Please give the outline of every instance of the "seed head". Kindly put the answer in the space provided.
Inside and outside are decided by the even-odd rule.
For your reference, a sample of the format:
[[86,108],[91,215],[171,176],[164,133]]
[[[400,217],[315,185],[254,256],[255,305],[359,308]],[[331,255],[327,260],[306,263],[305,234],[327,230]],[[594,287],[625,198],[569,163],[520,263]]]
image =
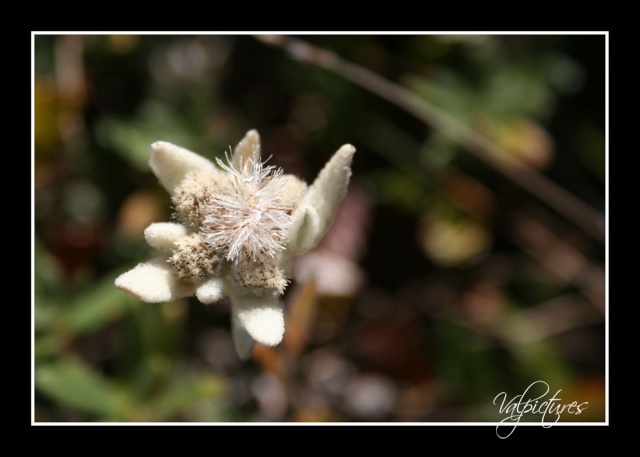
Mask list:
[[175,268],[177,275],[180,279],[195,279],[211,277],[215,276],[220,271],[222,260],[220,256],[212,250],[204,240],[201,234],[193,233],[176,240],[174,249],[172,249],[172,255],[168,258],[168,262]]
[[255,145],[251,155],[243,159],[242,163],[234,163],[227,155],[227,163],[217,160],[220,167],[228,173],[228,179],[220,184],[207,202],[207,212],[202,229],[206,242],[218,252],[222,252],[226,259],[237,264],[241,260],[250,260],[254,262],[263,262],[285,249],[287,229],[291,221],[292,202],[284,197],[283,188],[286,183],[281,170],[273,166],[266,166],[260,161],[259,146]]
[[211,209],[211,203],[212,197],[218,190],[220,183],[224,181],[223,177],[215,176],[203,176],[192,172],[186,175],[182,183],[176,187],[174,194],[172,196],[172,201],[175,211],[175,216],[178,220],[194,230],[200,230],[203,226],[204,221]]

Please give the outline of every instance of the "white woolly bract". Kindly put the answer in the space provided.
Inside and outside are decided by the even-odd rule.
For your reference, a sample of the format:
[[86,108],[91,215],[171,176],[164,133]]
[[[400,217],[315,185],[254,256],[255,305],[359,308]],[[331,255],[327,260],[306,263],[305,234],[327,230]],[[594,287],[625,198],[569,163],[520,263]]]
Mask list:
[[208,203],[207,213],[202,231],[208,244],[219,252],[223,252],[227,260],[237,263],[241,259],[257,262],[272,258],[285,248],[287,230],[291,220],[292,203],[283,198],[282,170],[272,166],[265,166],[260,160],[258,147],[254,147],[252,157],[245,158],[239,170],[235,163],[227,157],[228,165],[217,159],[219,166],[228,172],[229,180],[219,187]]

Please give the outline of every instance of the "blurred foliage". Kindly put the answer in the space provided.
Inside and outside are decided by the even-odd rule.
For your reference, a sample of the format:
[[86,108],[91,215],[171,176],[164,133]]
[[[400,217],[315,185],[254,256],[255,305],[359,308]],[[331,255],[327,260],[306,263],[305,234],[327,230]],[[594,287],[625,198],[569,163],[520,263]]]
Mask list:
[[[502,419],[492,399],[504,390],[514,397],[536,380],[544,380],[565,399],[590,402],[586,413],[562,420],[605,420],[605,247],[479,162],[448,137],[399,108],[336,74],[295,59],[246,35],[35,35],[34,121],[34,372],[35,420],[39,422],[130,421],[494,421]],[[352,142],[357,148],[352,188],[322,246],[295,263],[296,279],[286,294],[287,328],[284,342],[277,348],[257,347],[247,363],[238,360],[231,343],[228,302],[205,306],[193,298],[159,305],[145,304],[112,286],[115,277],[149,256],[142,234],[147,224],[171,218],[170,200],[147,166],[150,143],[167,140],[212,158],[221,155],[251,127],[260,130],[265,154],[277,165],[310,180],[339,145]],[[523,161],[603,214],[605,206],[605,37],[601,35],[348,35],[317,35],[303,38],[410,90],[416,96],[500,144],[510,155],[503,160]]]

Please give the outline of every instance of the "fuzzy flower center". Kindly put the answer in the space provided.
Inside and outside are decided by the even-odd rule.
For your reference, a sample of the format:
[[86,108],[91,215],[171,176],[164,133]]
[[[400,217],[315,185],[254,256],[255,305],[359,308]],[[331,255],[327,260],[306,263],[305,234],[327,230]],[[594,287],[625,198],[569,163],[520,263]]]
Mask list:
[[218,165],[228,173],[229,179],[222,183],[211,195],[207,203],[207,210],[202,229],[206,241],[211,247],[224,255],[226,259],[237,264],[239,260],[250,260],[256,262],[262,262],[273,257],[285,248],[286,232],[291,220],[292,203],[283,198],[282,170],[277,169],[273,166],[266,166],[260,161],[257,147],[251,156],[245,158],[238,164],[234,163],[227,157],[227,164],[218,159]]

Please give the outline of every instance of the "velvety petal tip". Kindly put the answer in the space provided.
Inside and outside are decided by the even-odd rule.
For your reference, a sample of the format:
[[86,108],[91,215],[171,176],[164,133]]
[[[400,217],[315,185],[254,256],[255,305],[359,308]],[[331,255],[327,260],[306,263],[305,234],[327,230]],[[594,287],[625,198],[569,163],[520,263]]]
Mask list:
[[191,151],[168,142],[160,141],[151,144],[151,156],[149,162],[150,167],[162,185],[171,193],[182,181],[189,172],[207,175],[216,175],[221,173],[211,161]]
[[194,294],[195,288],[189,283],[178,280],[174,274],[173,270],[164,257],[160,257],[141,264],[119,276],[115,281],[115,286],[133,295],[143,301],[151,303],[166,302],[189,296]]
[[232,300],[233,311],[237,317],[238,321],[246,330],[249,335],[256,341],[267,346],[275,346],[281,342],[284,334],[284,317],[282,304],[279,299],[279,294],[270,292],[258,296],[252,296],[246,295]]
[[232,161],[233,164],[236,169],[241,169],[246,159],[253,159],[258,160],[260,157],[260,153],[259,149],[260,145],[260,137],[257,130],[249,130],[246,134],[244,138],[240,141],[234,150]]
[[212,278],[202,284],[197,288],[196,292],[196,296],[200,302],[206,304],[210,304],[215,302],[219,300],[224,296],[224,292],[223,281],[221,278]]
[[181,224],[166,222],[164,223],[154,223],[145,229],[144,236],[149,246],[159,250],[170,250],[175,248],[175,242],[180,238],[187,234],[187,228]]
[[292,222],[289,229],[288,238],[290,243],[289,248],[292,254],[299,254],[315,247],[319,242],[332,223],[339,205],[346,194],[351,174],[351,163],[356,149],[351,145],[347,143],[339,149],[321,171],[316,179],[308,189],[292,216]]

